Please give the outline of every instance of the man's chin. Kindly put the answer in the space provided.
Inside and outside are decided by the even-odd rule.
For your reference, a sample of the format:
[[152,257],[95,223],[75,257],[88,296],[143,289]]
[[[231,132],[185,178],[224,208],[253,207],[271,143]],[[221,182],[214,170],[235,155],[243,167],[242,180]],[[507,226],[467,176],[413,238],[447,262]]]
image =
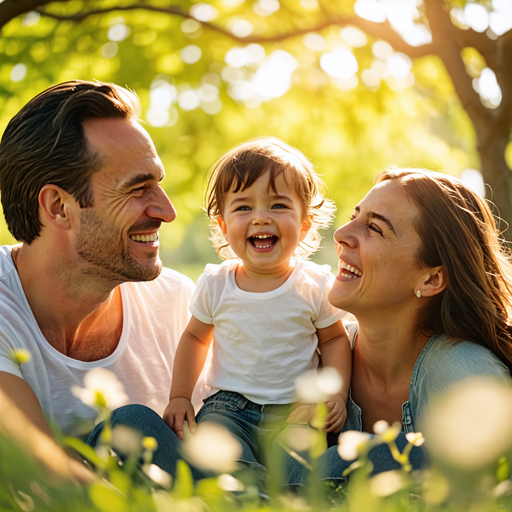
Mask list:
[[156,279],[160,274],[162,270],[163,266],[162,262],[159,257],[151,262],[147,262],[144,264],[137,263],[139,264],[130,265],[130,268],[126,269],[124,276],[130,281],[136,282],[143,281],[151,281]]

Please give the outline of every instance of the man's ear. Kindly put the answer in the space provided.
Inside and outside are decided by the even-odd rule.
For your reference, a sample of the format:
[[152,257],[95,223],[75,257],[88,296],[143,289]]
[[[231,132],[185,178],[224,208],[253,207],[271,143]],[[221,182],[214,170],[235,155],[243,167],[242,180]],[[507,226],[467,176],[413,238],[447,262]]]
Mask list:
[[227,243],[228,242],[229,243],[227,231],[227,226],[223,219],[221,217],[217,217],[216,220],[218,224],[218,225],[222,232]]
[[71,222],[70,213],[73,205],[77,205],[75,199],[58,185],[48,184],[43,186],[39,193],[38,199],[39,203],[41,219],[42,223],[48,222],[61,229],[67,230],[71,228]]
[[432,297],[442,292],[447,287],[447,279],[442,266],[427,269],[423,274],[414,291],[415,295],[419,291],[422,297]]

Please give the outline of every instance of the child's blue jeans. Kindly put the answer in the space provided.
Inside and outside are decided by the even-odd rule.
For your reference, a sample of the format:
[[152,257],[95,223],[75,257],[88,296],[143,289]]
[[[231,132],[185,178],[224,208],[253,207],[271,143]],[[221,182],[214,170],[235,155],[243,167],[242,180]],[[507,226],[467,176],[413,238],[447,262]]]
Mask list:
[[259,471],[265,471],[265,449],[269,449],[273,442],[289,425],[286,420],[291,410],[291,404],[279,405],[259,405],[249,400],[244,396],[238,393],[229,391],[220,391],[206,399],[196,418],[197,423],[210,422],[218,424],[226,428],[242,446],[242,452],[239,461],[242,465],[251,467]]

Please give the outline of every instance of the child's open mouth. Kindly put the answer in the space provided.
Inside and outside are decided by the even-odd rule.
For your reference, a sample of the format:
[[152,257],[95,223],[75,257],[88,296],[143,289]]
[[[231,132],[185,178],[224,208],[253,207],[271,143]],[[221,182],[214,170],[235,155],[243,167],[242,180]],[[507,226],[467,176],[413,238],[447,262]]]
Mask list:
[[277,243],[278,237],[273,235],[256,235],[248,238],[250,242],[255,248],[262,249],[270,248]]

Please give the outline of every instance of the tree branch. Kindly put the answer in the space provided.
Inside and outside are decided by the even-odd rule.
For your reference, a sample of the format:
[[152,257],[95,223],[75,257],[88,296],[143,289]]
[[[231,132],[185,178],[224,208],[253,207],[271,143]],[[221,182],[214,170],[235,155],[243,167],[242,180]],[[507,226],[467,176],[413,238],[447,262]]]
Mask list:
[[68,0],[5,0],[0,3],[0,30],[11,20],[21,15],[53,2],[59,2],[70,1]]
[[462,104],[472,121],[476,129],[483,126],[492,121],[492,117],[489,110],[482,105],[478,93],[472,88],[472,79],[468,74],[461,55],[462,48],[459,43],[457,29],[452,23],[448,13],[444,8],[444,3],[439,0],[424,0],[425,11],[432,34],[433,44],[437,43],[437,55],[441,58],[450,76],[456,92]]
[[487,66],[496,72],[499,65],[497,58],[497,41],[493,41],[484,33],[478,33],[472,29],[462,30],[454,26],[454,33],[458,43],[459,47],[463,48],[466,47],[474,47],[482,56],[485,59]]
[[498,38],[498,44],[497,53],[499,64],[499,68],[495,70],[502,93],[502,102],[497,110],[498,122],[501,128],[505,133],[509,133],[512,127],[512,30],[510,30]]
[[[240,43],[265,43],[278,42],[295,37],[301,36],[311,32],[317,32],[332,26],[343,26],[350,25],[358,27],[372,37],[383,39],[393,46],[395,50],[402,52],[413,58],[434,54],[434,45],[430,44],[418,47],[414,47],[406,43],[392,28],[388,23],[374,23],[355,16],[337,16],[309,27],[297,29],[269,36],[253,35],[246,37],[237,36],[227,29],[215,23],[209,22],[201,22],[203,26],[226,36]],[[110,12],[118,11],[143,10],[180,16],[184,18],[195,19],[187,11],[178,6],[162,7],[145,4],[133,4],[128,6],[117,6],[77,13],[73,15],[58,15],[42,9],[37,10],[41,15],[61,21],[69,21],[80,22],[91,16],[104,14]]]

